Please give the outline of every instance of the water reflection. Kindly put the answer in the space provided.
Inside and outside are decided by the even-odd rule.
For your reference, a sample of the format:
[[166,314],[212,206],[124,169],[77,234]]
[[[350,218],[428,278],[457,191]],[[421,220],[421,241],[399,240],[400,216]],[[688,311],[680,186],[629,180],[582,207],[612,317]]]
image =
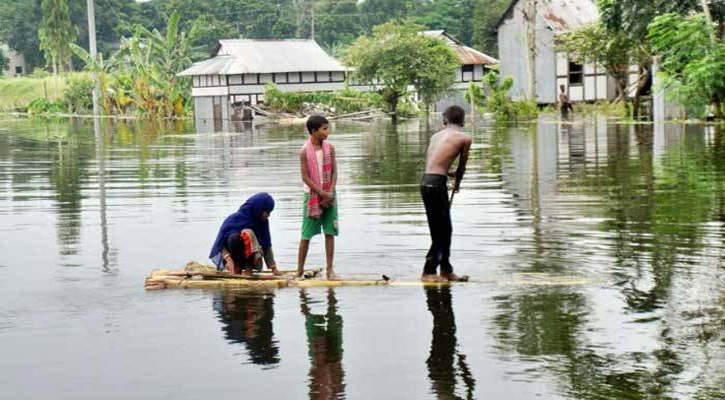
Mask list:
[[213,303],[219,317],[225,337],[230,342],[242,344],[246,347],[250,363],[268,366],[280,363],[279,347],[275,338],[273,322],[274,314],[274,292],[250,292],[229,290],[216,293]]
[[[456,334],[456,323],[451,302],[451,287],[430,287],[425,289],[427,307],[433,317],[432,338],[430,348],[430,354],[426,362],[432,391],[438,399],[474,399],[476,381],[473,376],[466,360],[466,355],[459,351]],[[459,381],[462,387],[464,395],[459,395]]]
[[[400,366],[379,368],[382,375],[404,374],[418,380],[419,397],[457,398],[486,397],[512,381],[537,388],[529,391],[546,398],[725,398],[725,130],[719,126],[617,124],[603,117],[550,121],[544,117],[536,124],[506,127],[483,124],[469,131],[476,137],[468,175],[454,207],[454,251],[458,268],[482,280],[525,273],[581,276],[586,285],[528,287],[491,283],[471,291],[441,289],[386,292],[416,312],[416,324],[434,323],[432,332],[418,330],[399,348]],[[144,334],[163,336],[168,326],[180,341],[197,340],[176,329],[179,317],[216,329],[219,320],[230,347],[243,350],[244,363],[213,372],[227,382],[257,374],[271,397],[320,398],[371,397],[374,385],[361,374],[358,355],[376,346],[364,310],[347,311],[339,305],[367,302],[374,308],[387,306],[392,298],[373,290],[293,290],[264,293],[214,293],[216,314],[209,318],[208,292],[145,293],[139,288],[142,277],[155,267],[179,267],[191,258],[204,259],[221,210],[233,207],[254,191],[269,190],[279,199],[273,231],[279,261],[294,260],[299,237],[299,163],[296,154],[307,134],[301,126],[231,126],[229,130],[201,132],[184,125],[103,120],[99,135],[88,120],[10,120],[0,127],[0,251],[4,256],[0,270],[6,284],[1,292],[0,332],[11,338],[1,352],[32,348],[19,365],[2,364],[1,387],[32,397],[47,397],[17,383],[37,369],[81,388],[85,378],[65,373],[89,369],[81,351],[63,353],[66,339],[97,330],[93,318],[120,328],[138,323],[141,310],[183,310],[183,315],[161,312],[143,321]],[[420,256],[428,245],[427,227],[417,187],[429,134],[440,126],[437,121],[426,127],[415,121],[393,127],[381,121],[368,124],[334,123],[331,140],[341,152],[341,218],[346,221],[337,256],[343,274],[367,273],[369,265],[397,277],[418,276]],[[104,338],[82,336],[100,354],[114,360],[133,352],[131,332],[120,329],[107,330]],[[307,350],[289,349],[282,363],[280,338],[307,339]],[[277,373],[300,384],[292,395],[271,384]],[[399,314],[379,314],[378,326],[399,323]],[[143,379],[144,374],[128,369],[107,376]],[[35,336],[48,325],[64,340]],[[196,305],[187,298],[201,299],[203,317],[186,311]],[[59,355],[54,363],[43,362],[44,354]],[[472,337],[482,346],[461,348]],[[343,312],[347,327],[365,327],[343,333]],[[160,388],[152,397],[170,397]],[[108,381],[91,388],[101,391]],[[527,398],[514,391],[510,398]],[[451,295],[457,299],[454,316]]]
[[[309,376],[309,398],[317,400],[328,399],[340,399],[345,398],[345,375],[342,362],[343,354],[343,321],[342,316],[338,314],[337,300],[333,288],[328,288],[325,300],[313,300],[307,290],[301,289],[299,293],[300,301],[300,310],[304,317],[310,363]],[[324,311],[312,312],[322,306]]]

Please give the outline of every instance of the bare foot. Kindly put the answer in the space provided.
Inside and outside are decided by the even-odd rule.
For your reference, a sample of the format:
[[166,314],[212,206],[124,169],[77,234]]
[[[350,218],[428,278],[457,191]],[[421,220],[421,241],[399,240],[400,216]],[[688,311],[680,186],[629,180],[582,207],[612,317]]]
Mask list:
[[274,266],[270,268],[271,271],[274,276],[281,276],[282,274],[278,269],[276,266]]
[[250,277],[254,274],[253,273],[251,269],[242,269],[240,275]]
[[465,275],[459,276],[454,273],[441,273],[441,278],[445,279],[446,281],[453,282],[466,282],[469,280],[469,276]]
[[326,274],[327,280],[339,280],[339,278],[336,273],[332,270],[327,270]]
[[435,274],[423,274],[421,277],[421,281],[424,282],[435,282],[439,283],[443,282],[447,282],[447,280]]

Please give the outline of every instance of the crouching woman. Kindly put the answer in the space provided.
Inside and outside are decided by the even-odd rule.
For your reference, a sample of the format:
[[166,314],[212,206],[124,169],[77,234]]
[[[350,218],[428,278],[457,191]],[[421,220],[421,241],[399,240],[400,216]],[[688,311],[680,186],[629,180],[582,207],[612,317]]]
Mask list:
[[226,218],[220,228],[210,253],[209,257],[216,265],[218,270],[236,274],[250,274],[255,270],[262,270],[262,259],[274,275],[279,275],[272,249],[268,218],[274,207],[274,199],[267,193],[257,193],[249,198],[237,211]]

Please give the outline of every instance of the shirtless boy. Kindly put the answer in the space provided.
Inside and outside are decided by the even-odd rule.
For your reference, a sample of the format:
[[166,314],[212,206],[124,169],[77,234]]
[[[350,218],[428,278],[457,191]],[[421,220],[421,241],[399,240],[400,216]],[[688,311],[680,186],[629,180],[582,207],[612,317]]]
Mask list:
[[[426,158],[426,169],[421,181],[420,188],[426,212],[432,243],[429,251],[426,256],[426,260],[422,277],[423,281],[467,281],[469,276],[459,276],[455,274],[449,260],[452,231],[448,194],[447,181],[449,176],[455,178],[453,189],[454,193],[459,191],[461,182],[464,175],[472,138],[461,131],[464,124],[465,112],[460,106],[449,106],[443,114],[444,120],[444,129],[431,136]],[[456,158],[460,158],[455,174],[448,172]],[[436,274],[440,264],[440,277]]]

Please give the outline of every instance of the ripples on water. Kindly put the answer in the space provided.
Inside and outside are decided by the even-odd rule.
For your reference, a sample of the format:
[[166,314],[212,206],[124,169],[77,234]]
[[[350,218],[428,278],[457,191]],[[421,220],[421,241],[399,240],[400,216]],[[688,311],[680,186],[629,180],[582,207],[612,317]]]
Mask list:
[[[725,132],[710,126],[618,125],[602,117],[563,123],[542,117],[538,124],[506,128],[485,123],[466,129],[476,138],[466,178],[453,204],[453,262],[459,272],[470,274],[478,283],[449,288],[385,288],[291,289],[268,292],[200,291],[144,292],[141,282],[152,267],[180,267],[190,259],[203,260],[220,221],[254,191],[270,191],[278,202],[271,219],[275,253],[285,268],[294,268],[299,235],[301,190],[297,152],[307,136],[301,126],[230,127],[229,132],[210,132],[212,125],[161,124],[104,122],[98,135],[88,120],[43,121],[1,117],[0,122],[0,279],[0,386],[7,398],[159,398],[244,397],[281,398],[629,398],[725,398],[725,285],[722,260],[725,231]],[[331,139],[338,149],[341,236],[337,239],[336,266],[342,275],[417,278],[429,241],[418,185],[430,131],[415,120],[395,128],[385,123],[333,123]],[[322,243],[317,239],[310,250],[310,265],[324,263]]]

